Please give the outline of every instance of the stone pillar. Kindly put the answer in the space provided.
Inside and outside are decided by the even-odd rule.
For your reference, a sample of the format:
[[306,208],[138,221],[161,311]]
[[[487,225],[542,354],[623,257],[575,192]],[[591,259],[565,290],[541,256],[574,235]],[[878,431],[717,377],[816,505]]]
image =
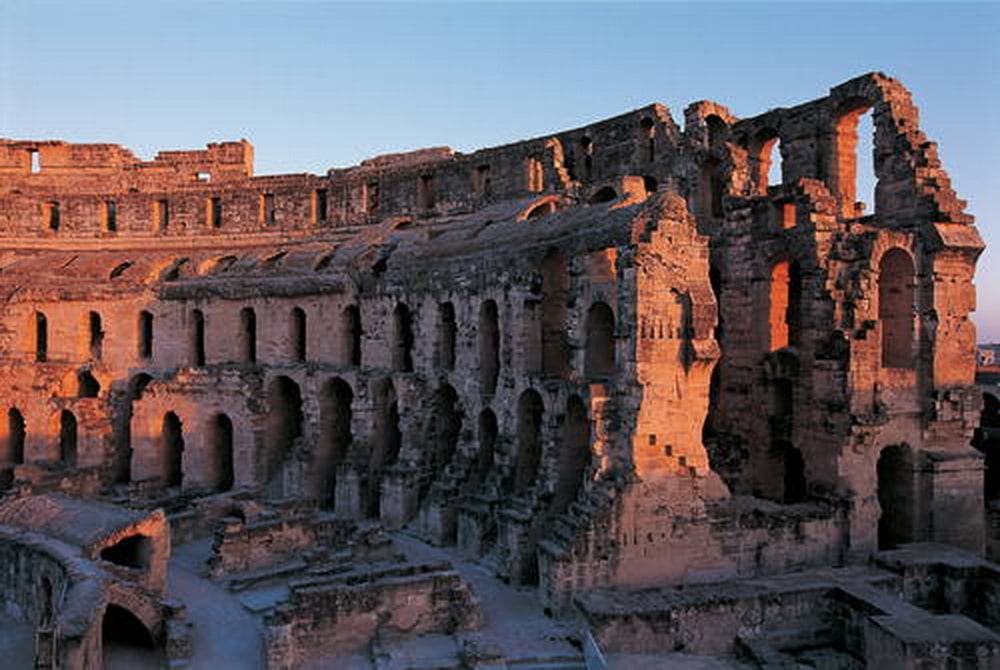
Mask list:
[[418,509],[418,500],[419,486],[416,473],[411,470],[392,468],[385,471],[382,479],[380,499],[381,520],[387,529],[398,529],[415,517]]
[[338,467],[336,479],[335,502],[335,513],[338,518],[358,519],[363,517],[362,502],[362,492],[361,479],[358,472],[354,467],[345,464]]
[[982,455],[970,448],[961,453],[924,451],[921,460],[921,488],[926,496],[924,503],[928,517],[927,540],[953,545],[981,555],[984,550],[984,514],[983,485],[984,463]]

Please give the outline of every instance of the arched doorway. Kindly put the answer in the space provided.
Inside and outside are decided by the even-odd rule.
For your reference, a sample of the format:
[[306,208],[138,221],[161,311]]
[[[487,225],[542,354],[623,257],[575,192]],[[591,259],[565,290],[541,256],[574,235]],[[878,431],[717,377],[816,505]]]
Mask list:
[[518,495],[527,491],[537,480],[542,448],[542,437],[541,433],[544,407],[540,396],[536,391],[528,389],[519,397],[517,408],[517,450],[513,475],[506,484],[507,493]]
[[610,306],[603,302],[595,302],[588,311],[586,325],[585,376],[589,378],[603,378],[613,375],[616,367],[614,338],[615,318]]
[[913,514],[916,495],[914,478],[912,449],[905,445],[895,445],[883,448],[877,463],[878,500],[882,510],[878,525],[878,548],[882,550],[891,549],[903,543],[911,542],[915,539],[914,518]]
[[429,452],[426,457],[429,472],[423,478],[419,493],[420,501],[426,496],[430,487],[452,460],[458,445],[462,422],[462,414],[458,404],[457,392],[449,385],[445,384],[434,394],[432,413],[428,424],[426,446]]
[[78,432],[77,421],[75,415],[68,410],[63,410],[59,416],[59,460],[64,464],[71,467],[75,466],[77,462]]
[[182,422],[174,412],[168,412],[164,417],[162,424],[160,447],[161,451],[162,477],[163,484],[168,487],[177,487],[182,484],[183,476],[183,457],[184,443]]
[[234,481],[233,426],[232,422],[227,415],[220,413],[211,418],[208,425],[207,438],[209,449],[209,457],[210,469],[208,483],[212,489],[219,492],[228,491],[233,487]]
[[163,661],[163,655],[154,642],[152,634],[138,618],[128,610],[116,605],[110,604],[106,607],[102,621],[102,653],[105,670],[140,670],[160,668]]
[[382,476],[385,468],[395,463],[398,457],[402,442],[402,436],[399,425],[400,419],[397,396],[391,379],[384,379],[376,383],[374,396],[375,400],[375,427],[373,448],[369,458],[367,482],[364,495],[364,507],[367,516],[377,519],[380,515],[380,503]]
[[554,514],[560,514],[575,500],[584,481],[585,474],[591,463],[590,434],[590,424],[584,404],[579,396],[571,396],[568,401],[563,427],[561,443],[558,458],[558,469],[556,489],[550,510]]
[[263,459],[263,473],[265,482],[270,483],[275,479],[284,463],[293,451],[297,440],[301,437],[303,418],[301,391],[297,383],[285,376],[278,376],[268,385],[267,402],[268,410],[265,422],[265,439]]

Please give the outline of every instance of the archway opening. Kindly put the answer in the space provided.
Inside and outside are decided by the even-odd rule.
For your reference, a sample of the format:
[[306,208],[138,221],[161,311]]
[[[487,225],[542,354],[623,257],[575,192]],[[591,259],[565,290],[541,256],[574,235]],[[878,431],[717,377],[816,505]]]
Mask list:
[[257,360],[257,324],[256,315],[254,309],[249,307],[244,307],[240,313],[240,331],[238,341],[240,352],[240,362],[255,363]]
[[911,368],[915,367],[914,342],[915,302],[915,287],[914,266],[909,254],[901,249],[895,248],[884,253],[879,265],[878,295],[879,305],[878,309],[881,332],[882,368]]
[[162,480],[164,485],[168,487],[176,487],[181,485],[183,480],[183,457],[184,443],[182,422],[174,412],[168,412],[164,417],[162,424],[161,435]]
[[221,413],[214,416],[209,422],[207,436],[210,459],[210,469],[208,482],[212,489],[219,492],[231,490],[234,483],[234,462],[233,429],[232,420],[226,415]]
[[307,316],[304,310],[299,307],[294,307],[290,316],[290,328],[291,356],[293,361],[300,362],[304,362],[307,357]]
[[851,218],[864,214],[866,210],[873,214],[876,208],[877,177],[875,171],[874,119],[870,102],[862,99],[854,99],[845,104],[842,112],[836,119],[834,127],[834,152],[833,178],[843,217]]
[[68,466],[75,466],[77,462],[77,442],[78,438],[77,429],[77,421],[75,415],[68,410],[63,410],[59,416],[59,458],[61,462]]
[[353,392],[349,384],[340,378],[333,378],[323,388],[320,395],[320,420],[319,443],[316,448],[312,471],[312,488],[311,495],[324,505],[331,507],[335,504],[336,488],[336,475],[339,465],[344,461],[353,438],[351,429]]
[[381,508],[381,488],[383,472],[385,468],[394,464],[398,458],[402,443],[402,435],[399,424],[400,420],[398,402],[394,387],[390,379],[384,379],[377,383],[375,391],[375,427],[373,448],[369,459],[367,484],[365,492],[364,507],[368,517],[379,518]]
[[496,416],[491,409],[487,408],[480,413],[478,421],[478,448],[467,478],[462,489],[462,495],[468,495],[477,491],[486,480],[492,467],[498,434],[498,426]]
[[542,426],[544,407],[540,394],[533,390],[527,390],[521,394],[517,406],[517,424],[516,428],[517,446],[513,476],[505,485],[506,493],[517,495],[521,495],[536,483],[542,451]]
[[153,544],[151,538],[144,535],[138,534],[126,537],[116,543],[101,550],[100,555],[101,559],[122,566],[137,569],[145,569],[149,567],[153,551]]
[[265,422],[265,451],[263,458],[265,481],[269,483],[278,475],[281,468],[293,451],[302,434],[303,415],[301,391],[297,383],[285,376],[278,376],[269,384],[267,395],[268,411]]
[[566,320],[567,304],[570,281],[567,261],[563,251],[551,248],[542,261],[542,296],[541,303],[542,351],[542,372],[545,377],[567,377],[569,372],[569,346],[566,329]]
[[12,466],[24,464],[24,450],[26,434],[25,421],[20,409],[12,408],[8,411],[7,422],[7,433],[3,451],[0,457],[0,464]]
[[590,426],[585,406],[580,397],[574,395],[569,398],[563,426],[562,437],[558,458],[558,470],[556,487],[550,510],[554,514],[560,514],[576,499],[583,484],[586,473],[591,463]]
[[609,186],[605,186],[596,191],[590,198],[588,202],[591,205],[611,202],[617,199],[618,195],[615,189]]
[[98,312],[90,311],[88,315],[88,347],[91,358],[98,361],[102,355],[102,348],[104,335],[101,316]]
[[190,339],[189,359],[192,366],[200,367],[206,365],[205,336],[205,317],[201,310],[195,309],[192,313]]
[[151,633],[135,615],[126,609],[110,603],[106,608],[102,620],[102,653],[104,665],[107,670],[158,668],[162,662],[162,654],[157,650]]
[[455,366],[456,328],[456,320],[454,307],[451,302],[444,302],[439,307],[439,335],[438,362],[440,367],[446,370],[453,370]]
[[595,302],[588,311],[586,322],[585,375],[589,378],[602,378],[611,376],[615,373],[616,363],[614,337],[615,321],[614,314],[610,307],[605,302]]
[[362,361],[362,326],[360,310],[356,305],[349,305],[343,310],[341,320],[342,341],[341,362],[346,365],[359,366]]
[[403,372],[411,372],[413,368],[412,350],[414,341],[413,332],[412,315],[406,304],[398,303],[394,310],[393,317],[393,337],[392,360],[394,369]]
[[479,379],[481,391],[485,394],[491,394],[495,392],[499,376],[500,360],[499,352],[500,340],[497,303],[492,300],[488,300],[481,304],[478,325]]
[[878,524],[878,548],[882,550],[891,549],[901,544],[914,541],[914,521],[913,514],[916,492],[914,488],[914,476],[911,450],[903,444],[883,448],[877,463],[877,493],[882,512]]
[[432,412],[427,430],[427,443],[430,450],[428,457],[429,472],[422,479],[422,484],[419,496],[421,500],[426,496],[433,482],[439,478],[444,470],[453,459],[458,445],[462,423],[462,413],[458,405],[458,395],[450,385],[443,384],[434,395]]

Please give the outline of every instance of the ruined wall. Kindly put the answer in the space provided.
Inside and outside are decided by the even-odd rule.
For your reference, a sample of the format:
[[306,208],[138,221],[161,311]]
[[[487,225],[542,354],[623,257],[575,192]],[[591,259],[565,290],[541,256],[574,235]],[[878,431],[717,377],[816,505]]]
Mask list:
[[[194,152],[165,152],[145,163],[115,146],[2,141],[0,151],[0,297],[0,368],[9,382],[2,483],[16,476],[50,488],[67,472],[98,472],[105,490],[140,501],[235,491],[274,499],[313,500],[346,518],[374,518],[391,528],[409,524],[434,544],[455,544],[516,582],[535,583],[554,607],[594,584],[763,573],[865,556],[877,547],[920,538],[981,547],[980,520],[982,516],[982,462],[967,446],[980,409],[972,389],[974,263],[983,246],[900,84],[879,73],[842,83],[822,99],[740,121],[719,104],[702,101],[687,108],[683,132],[663,106],[654,105],[579,129],[462,155],[443,148],[384,156],[326,174],[254,177],[249,143],[225,143]],[[873,109],[877,185],[870,215],[856,202],[856,121]],[[770,499],[775,505],[730,501],[730,494]],[[732,522],[754,508],[768,523]],[[781,183],[768,183],[770,166],[781,160]],[[690,560],[653,561],[664,549]]]

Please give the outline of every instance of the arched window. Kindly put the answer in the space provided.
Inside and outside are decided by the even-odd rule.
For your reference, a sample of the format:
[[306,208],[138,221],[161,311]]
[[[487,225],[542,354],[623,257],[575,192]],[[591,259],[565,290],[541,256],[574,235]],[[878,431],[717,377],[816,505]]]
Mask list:
[[154,319],[153,314],[145,310],[140,313],[138,321],[138,353],[140,358],[147,359],[152,358],[153,354],[153,341],[154,333],[153,329]]
[[305,311],[298,307],[294,307],[291,313],[290,322],[290,339],[292,346],[292,360],[299,362],[304,362],[307,357],[307,317]]
[[63,410],[59,416],[59,460],[66,465],[72,467],[76,465],[77,459],[77,421],[75,415],[68,410]]
[[616,365],[614,337],[615,321],[613,311],[605,302],[595,302],[588,311],[586,325],[585,374],[588,378],[608,377],[614,374]]
[[724,213],[723,200],[725,189],[725,185],[722,174],[722,166],[717,158],[707,158],[701,165],[699,174],[696,204],[696,211],[700,220],[705,221],[722,218]]
[[257,325],[255,312],[253,308],[249,307],[244,307],[240,313],[240,332],[239,336],[240,354],[240,360],[243,362],[254,363],[257,361]]
[[168,412],[164,417],[162,424],[160,449],[161,447],[162,480],[164,485],[168,487],[180,486],[183,479],[183,458],[184,442],[182,424],[178,416],[173,412]]
[[190,362],[192,366],[200,367],[206,365],[205,336],[205,317],[201,310],[195,309],[192,313],[191,326],[190,353],[189,351]]
[[39,362],[44,362],[48,360],[48,333],[47,318],[43,312],[36,312],[34,321],[35,329],[35,360]]
[[479,367],[479,377],[481,392],[488,394],[495,392],[498,380],[500,364],[499,350],[500,344],[500,339],[498,319],[498,310],[496,302],[492,300],[486,300],[480,308],[478,331]]
[[898,248],[887,251],[880,260],[878,287],[878,309],[881,332],[882,368],[913,368],[915,364],[914,339],[915,305],[915,276],[913,262],[906,252]]
[[439,366],[447,370],[453,370],[455,365],[456,327],[456,322],[454,306],[451,302],[446,302],[439,305],[439,344],[438,348]]
[[210,487],[215,491],[221,492],[230,490],[234,483],[233,424],[227,415],[220,413],[210,418],[207,430],[207,440],[209,447],[209,458],[210,470],[207,480]]
[[429,461],[432,476],[425,479],[419,491],[419,498],[423,499],[428,492],[433,481],[437,479],[452,460],[457,449],[462,426],[462,413],[458,403],[458,394],[449,384],[443,384],[434,395],[432,413],[428,424],[427,439],[430,448]]
[[755,164],[753,172],[754,184],[758,195],[767,195],[769,186],[783,183],[783,169],[779,135],[772,129],[764,129],[759,132],[751,143],[751,162]]
[[100,360],[102,353],[102,347],[104,335],[101,316],[98,312],[90,311],[88,315],[88,345],[90,357],[95,360]]
[[409,308],[404,304],[400,303],[394,308],[393,319],[393,337],[392,358],[393,368],[398,371],[409,372],[413,370],[412,350],[413,346],[412,318]]
[[566,312],[570,280],[566,257],[560,250],[554,249],[548,252],[542,262],[542,291],[541,308],[542,346],[542,365],[543,375],[550,377],[566,377],[569,371],[569,346],[566,329]]

